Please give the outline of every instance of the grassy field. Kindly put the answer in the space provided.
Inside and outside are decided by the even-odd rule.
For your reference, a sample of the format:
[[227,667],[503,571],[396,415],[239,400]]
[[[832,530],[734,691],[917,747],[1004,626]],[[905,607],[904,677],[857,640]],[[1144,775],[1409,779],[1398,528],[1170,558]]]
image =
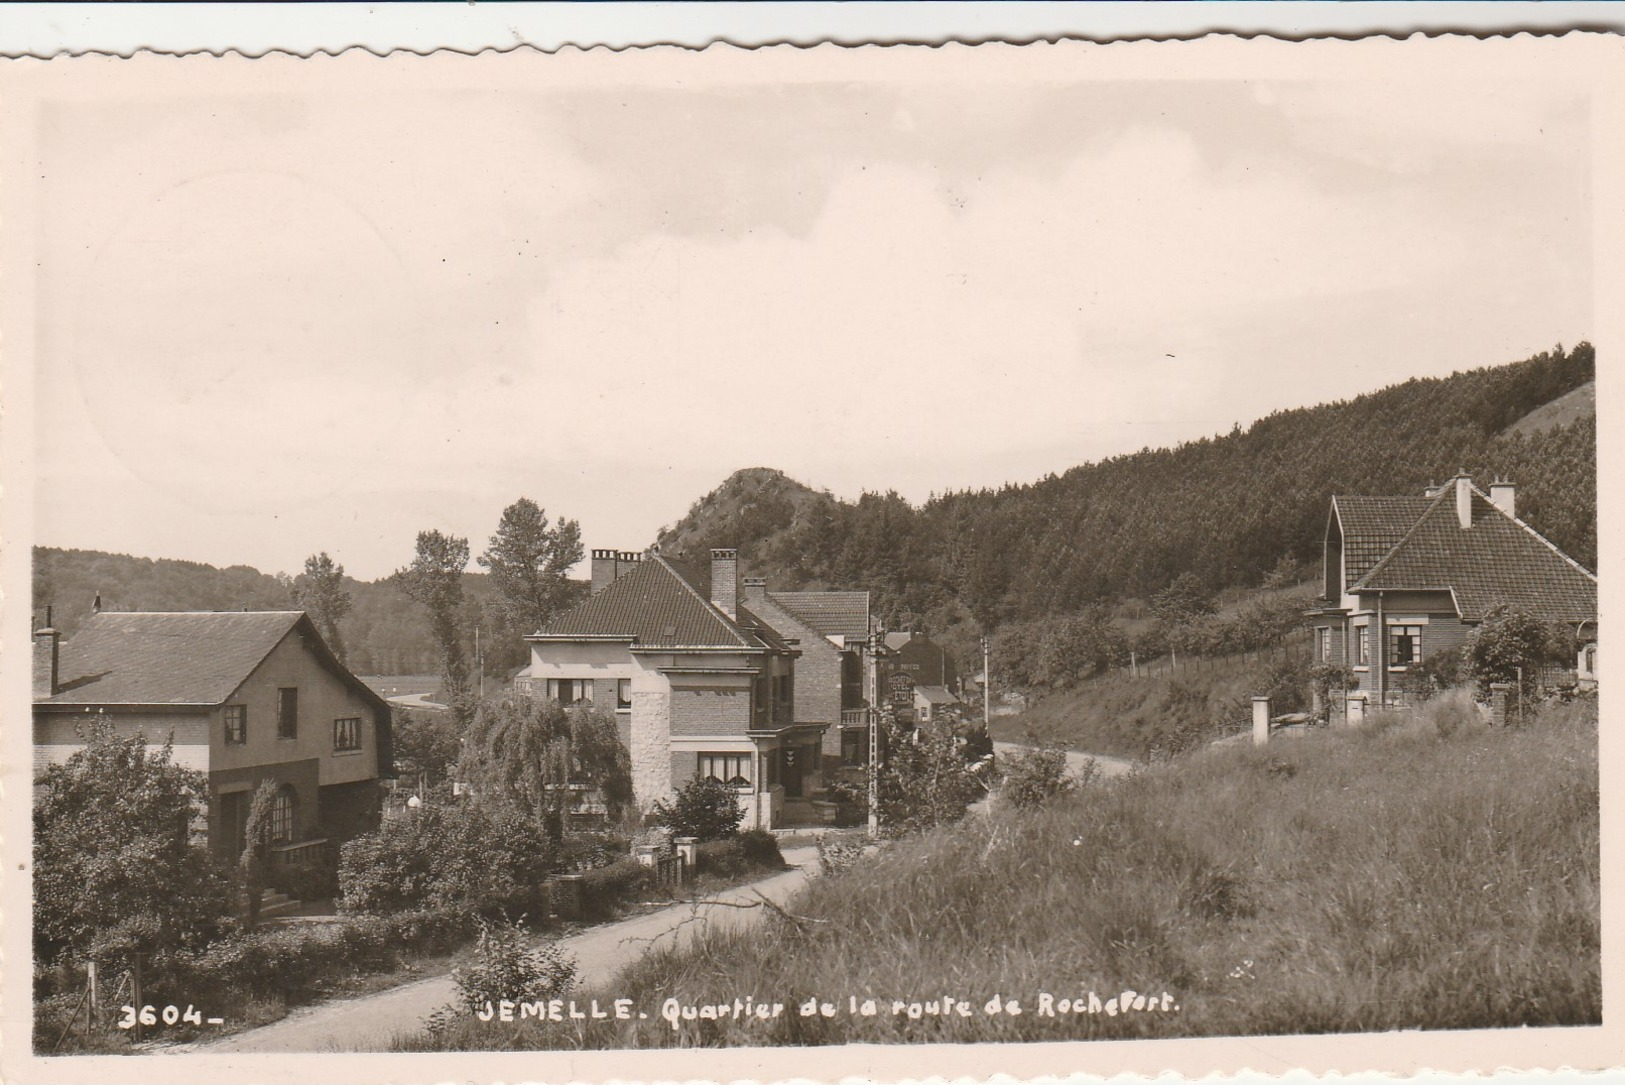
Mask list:
[[[1182,667],[1175,677],[1135,677],[1117,670],[1086,682],[1078,688],[1047,694],[1018,715],[995,717],[988,728],[995,739],[1034,744],[1052,744],[1075,750],[1145,760],[1171,745],[1179,746],[1196,740],[1207,741],[1250,728],[1251,696],[1266,693],[1277,678],[1274,672],[1289,665],[1284,655],[1273,659],[1268,652],[1222,659],[1201,659]],[[1165,658],[1158,667],[1169,667]]]
[[[1591,1024],[1600,1022],[1599,823],[1595,704],[1557,705],[1524,730],[1492,730],[1469,707],[1447,699],[1416,717],[1377,717],[1361,730],[1203,752],[1147,772],[1099,784],[1034,811],[1001,811],[889,847],[880,855],[812,884],[764,929],[702,937],[683,953],[654,953],[609,985],[575,998],[629,998],[646,1019],[551,1023],[466,1020],[440,1035],[405,1039],[406,1049],[1012,1041]],[[776,1016],[665,1021],[661,1007],[727,1004],[748,998],[785,1006]]]

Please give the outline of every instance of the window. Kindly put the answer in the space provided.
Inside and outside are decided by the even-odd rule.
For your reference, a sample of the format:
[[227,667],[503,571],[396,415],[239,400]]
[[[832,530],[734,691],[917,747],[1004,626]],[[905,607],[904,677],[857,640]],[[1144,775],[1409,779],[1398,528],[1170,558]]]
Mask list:
[[361,749],[361,720],[357,718],[342,718],[334,720],[333,747],[334,751],[352,751]]
[[1423,628],[1419,625],[1393,625],[1388,628],[1389,642],[1389,666],[1396,668],[1409,666],[1421,662],[1421,652],[1420,645]]
[[272,843],[277,844],[291,842],[294,838],[297,795],[291,785],[284,784],[277,790],[272,803],[270,828]]
[[631,709],[631,679],[622,678],[617,681],[617,709]]
[[1331,658],[1331,629],[1327,627],[1317,627],[1317,657],[1320,661],[1329,662]]
[[224,720],[224,739],[227,744],[236,745],[246,744],[246,726],[247,710],[245,705],[226,705],[223,710]]
[[296,739],[298,723],[298,688],[279,688],[277,693],[278,739]]
[[593,684],[591,679],[547,679],[547,698],[566,706],[581,703],[591,704],[593,700]]
[[1355,662],[1357,666],[1368,666],[1370,662],[1370,649],[1369,626],[1363,625],[1356,627]]
[[748,789],[751,785],[753,755],[749,753],[701,753],[699,757],[699,765],[698,772],[701,777],[727,784],[740,789]]

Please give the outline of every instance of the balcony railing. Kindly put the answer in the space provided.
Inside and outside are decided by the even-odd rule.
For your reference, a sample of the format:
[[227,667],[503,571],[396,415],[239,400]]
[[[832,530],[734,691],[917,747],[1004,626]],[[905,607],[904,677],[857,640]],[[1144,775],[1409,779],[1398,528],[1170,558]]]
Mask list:
[[855,709],[842,709],[840,715],[840,725],[845,726],[868,726],[868,708],[857,708]]

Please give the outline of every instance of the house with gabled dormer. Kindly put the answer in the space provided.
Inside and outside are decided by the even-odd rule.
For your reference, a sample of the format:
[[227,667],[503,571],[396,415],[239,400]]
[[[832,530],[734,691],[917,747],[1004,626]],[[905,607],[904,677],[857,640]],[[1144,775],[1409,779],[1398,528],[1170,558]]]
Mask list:
[[531,663],[515,678],[518,690],[566,704],[589,702],[602,711],[613,711],[631,757],[635,802],[645,812],[697,776],[712,778],[736,788],[747,826],[770,828],[779,820],[785,799],[807,794],[826,721],[800,722],[795,715],[795,662],[800,652],[750,609],[740,592],[737,551],[714,548],[708,565],[692,564],[653,553],[593,550],[590,597],[530,636]]
[[1309,613],[1317,660],[1350,667],[1358,684],[1355,697],[1381,705],[1402,699],[1406,673],[1437,654],[1461,650],[1469,632],[1498,604],[1509,604],[1541,621],[1571,625],[1582,642],[1597,635],[1597,578],[1516,516],[1516,489],[1510,482],[1495,482],[1485,493],[1464,473],[1418,496],[1334,496],[1331,502],[1324,543],[1325,590],[1319,606]]

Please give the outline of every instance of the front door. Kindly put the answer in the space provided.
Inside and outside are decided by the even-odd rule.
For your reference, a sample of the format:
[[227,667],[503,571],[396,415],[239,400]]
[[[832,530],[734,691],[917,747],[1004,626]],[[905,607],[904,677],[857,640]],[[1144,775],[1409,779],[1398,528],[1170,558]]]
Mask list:
[[241,856],[246,843],[246,828],[252,791],[239,791],[219,795],[219,822],[218,837],[221,854],[229,860],[235,860]]
[[803,761],[806,752],[794,746],[786,746],[781,749],[781,780],[787,798],[801,798],[803,793],[802,780],[804,768]]

